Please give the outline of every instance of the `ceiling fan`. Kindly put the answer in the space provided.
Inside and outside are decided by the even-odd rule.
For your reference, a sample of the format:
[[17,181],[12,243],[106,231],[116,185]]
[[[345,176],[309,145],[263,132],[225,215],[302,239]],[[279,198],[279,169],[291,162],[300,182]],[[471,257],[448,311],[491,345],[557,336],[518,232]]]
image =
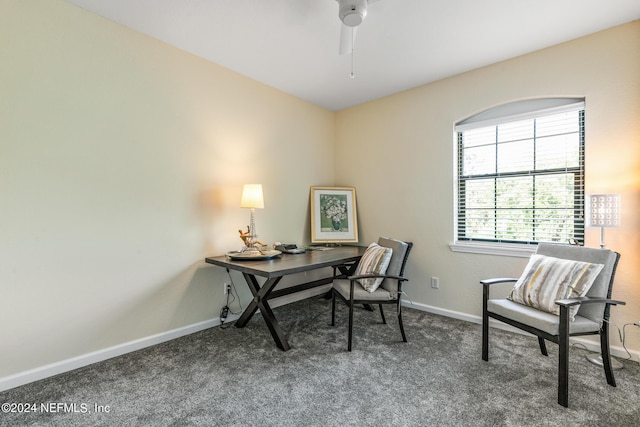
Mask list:
[[340,55],[353,53],[357,28],[364,20],[367,14],[368,5],[380,0],[336,0],[339,5],[339,17],[343,24],[341,27],[340,38],[340,46],[339,51]]

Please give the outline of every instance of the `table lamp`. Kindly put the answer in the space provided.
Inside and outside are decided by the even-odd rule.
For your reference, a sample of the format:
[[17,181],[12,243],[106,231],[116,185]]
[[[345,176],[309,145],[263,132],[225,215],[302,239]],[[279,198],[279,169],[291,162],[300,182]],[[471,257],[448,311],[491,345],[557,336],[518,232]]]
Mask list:
[[600,247],[605,248],[604,235],[604,228],[619,227],[621,211],[620,206],[620,195],[616,194],[595,194],[588,196],[588,201],[587,210],[588,214],[587,219],[587,226],[600,227]]
[[257,235],[255,225],[255,208],[264,209],[264,204],[263,193],[261,184],[244,184],[241,199],[240,208],[250,208],[250,224],[246,233],[243,234],[242,230],[240,230],[241,237],[245,243],[245,247],[242,251],[260,251],[263,244],[256,239]]

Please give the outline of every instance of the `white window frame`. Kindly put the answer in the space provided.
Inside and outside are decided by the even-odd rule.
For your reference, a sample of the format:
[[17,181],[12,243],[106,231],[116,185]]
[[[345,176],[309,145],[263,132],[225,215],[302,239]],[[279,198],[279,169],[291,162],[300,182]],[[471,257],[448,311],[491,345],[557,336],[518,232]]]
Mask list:
[[536,251],[537,243],[513,243],[486,241],[458,240],[459,161],[458,152],[458,133],[467,129],[496,125],[507,122],[527,119],[546,114],[558,113],[579,108],[585,109],[585,98],[542,98],[521,101],[505,104],[484,111],[459,122],[455,124],[453,141],[454,151],[454,237],[454,241],[449,246],[452,251],[457,252],[496,255],[526,258]]

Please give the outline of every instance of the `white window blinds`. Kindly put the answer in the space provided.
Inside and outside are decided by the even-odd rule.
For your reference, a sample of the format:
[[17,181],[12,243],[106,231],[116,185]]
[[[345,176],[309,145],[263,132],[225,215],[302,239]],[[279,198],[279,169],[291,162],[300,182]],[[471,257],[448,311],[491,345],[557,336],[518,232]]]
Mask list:
[[[509,243],[572,242],[583,243],[584,225],[584,100],[557,98],[541,109],[541,99],[529,104],[529,108],[523,103],[510,104],[472,117],[456,126],[458,153],[457,187],[457,241],[477,240]],[[510,111],[510,115],[501,115]]]

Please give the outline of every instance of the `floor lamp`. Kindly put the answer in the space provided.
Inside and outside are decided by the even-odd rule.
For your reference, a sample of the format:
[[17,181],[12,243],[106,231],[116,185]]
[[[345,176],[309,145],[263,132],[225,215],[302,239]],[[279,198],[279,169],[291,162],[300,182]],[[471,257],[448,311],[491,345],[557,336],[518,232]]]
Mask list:
[[[587,226],[596,227],[600,227],[600,248],[605,249],[604,228],[610,228],[619,227],[621,214],[620,203],[621,199],[619,194],[593,194],[588,196],[587,213]],[[602,367],[603,363],[601,355],[587,355],[586,358],[592,363]],[[623,364],[611,356],[611,361],[612,369],[623,369]]]

